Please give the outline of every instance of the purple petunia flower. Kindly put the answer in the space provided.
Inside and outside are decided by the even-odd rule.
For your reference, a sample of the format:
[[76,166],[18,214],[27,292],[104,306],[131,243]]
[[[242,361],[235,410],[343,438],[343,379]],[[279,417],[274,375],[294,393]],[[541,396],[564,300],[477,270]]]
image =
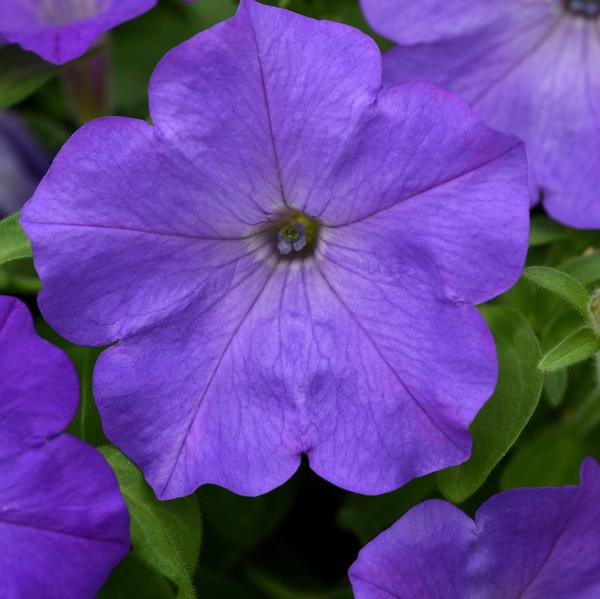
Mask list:
[[49,62],[60,64],[73,60],[86,52],[101,34],[122,23],[132,19],[149,10],[156,4],[157,0],[0,0],[0,38],[10,43],[17,43],[25,49],[34,52]]
[[31,195],[49,166],[49,158],[33,140],[24,126],[15,116],[7,112],[0,112],[0,218],[19,210],[24,203]]
[[384,79],[390,82],[417,79],[435,82],[460,93],[474,108],[478,115],[498,129],[518,135],[527,142],[533,202],[543,194],[545,208],[557,220],[577,228],[600,228],[600,48],[600,0],[490,0],[484,3],[467,0],[421,0],[417,3],[398,0],[360,0],[365,13],[374,29],[402,45],[385,54]]
[[0,471],[0,596],[9,599],[20,597],[71,598],[94,597],[112,569],[129,551],[129,516],[112,471],[98,452],[73,437],[61,433],[74,414],[78,399],[76,374],[68,359],[60,350],[37,337],[27,307],[16,299],[0,296]]
[[426,83],[381,87],[381,57],[374,42],[356,30],[243,0],[236,16],[172,50],[157,67],[150,84],[151,126],[139,120],[111,118],[90,122],[68,141],[23,213],[22,223],[31,238],[36,265],[44,284],[39,303],[47,319],[67,338],[88,345],[116,344],[100,356],[95,375],[95,394],[107,435],[138,465],[161,498],[185,495],[205,483],[217,483],[245,495],[263,494],[289,479],[306,453],[314,471],[339,486],[370,494],[397,488],[414,477],[466,460],[472,443],[467,428],[496,385],[497,364],[492,336],[473,304],[486,301],[510,287],[521,272],[527,245],[528,221],[527,173],[522,143],[485,127],[456,96]]
[[483,504],[473,520],[452,504],[439,500],[426,501],[409,511],[393,526],[363,548],[349,572],[356,599],[389,599],[395,597],[406,599],[490,599],[594,599],[600,596],[600,470],[596,462],[589,458],[582,465],[582,483],[577,487],[516,489],[498,494]]

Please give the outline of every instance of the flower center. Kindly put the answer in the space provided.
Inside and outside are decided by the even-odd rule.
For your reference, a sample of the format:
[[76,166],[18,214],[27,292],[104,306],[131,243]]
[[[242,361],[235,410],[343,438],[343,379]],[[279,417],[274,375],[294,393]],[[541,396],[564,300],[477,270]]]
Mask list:
[[567,11],[574,15],[580,16],[591,19],[595,19],[600,17],[600,0],[563,0],[565,8]]
[[84,20],[99,14],[106,8],[106,0],[41,0],[39,4],[40,15],[43,22],[48,25],[62,25]]
[[312,253],[315,247],[318,237],[319,226],[317,221],[308,216],[303,213],[298,212],[284,217],[275,226],[277,244],[277,248],[282,256],[306,255]]

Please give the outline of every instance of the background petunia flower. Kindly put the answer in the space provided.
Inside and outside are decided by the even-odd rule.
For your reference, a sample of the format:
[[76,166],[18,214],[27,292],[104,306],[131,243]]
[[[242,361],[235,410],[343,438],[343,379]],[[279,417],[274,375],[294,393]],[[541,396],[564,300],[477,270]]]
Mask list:
[[0,112],[0,218],[8,215],[19,210],[26,200],[30,197],[49,166],[49,158],[33,139],[21,121],[14,115],[8,112]]
[[600,228],[600,26],[600,0],[491,0],[487,2],[473,2],[466,0],[422,0],[418,3],[400,0],[360,0],[365,13],[374,29],[402,45],[385,54],[383,78],[390,82],[414,79],[433,81],[460,93],[474,108],[478,115],[497,128],[520,136],[527,143],[533,201],[543,194],[545,207],[554,218],[566,224],[581,228]]
[[57,64],[62,64],[80,56],[87,51],[101,34],[126,21],[130,20],[151,9],[158,0],[1,0],[0,5],[0,40],[10,43],[17,43],[26,50],[34,52],[47,61]]
[[36,335],[31,317],[25,305],[13,298],[0,296],[0,471],[0,597],[42,597],[53,599],[94,597],[112,569],[129,551],[129,516],[112,471],[98,452],[62,431],[73,417],[78,399],[76,374],[66,355]]
[[497,597],[504,599],[594,599],[600,595],[600,467],[589,457],[582,466],[582,480],[578,487],[531,488],[510,490],[494,496],[483,504],[473,520],[452,504],[439,500],[426,501],[412,509],[395,524],[364,547],[349,572],[356,599],[388,599],[396,596],[405,599],[484,599]]
[[313,471],[339,486],[366,494],[395,489],[415,477],[468,459],[471,443],[467,427],[495,387],[497,368],[493,338],[473,304],[486,301],[513,285],[521,270],[527,246],[528,218],[527,172],[522,143],[485,127],[455,95],[425,83],[381,87],[381,57],[374,42],[356,30],[243,0],[236,16],[174,49],[160,62],[149,85],[152,125],[132,119],[108,118],[88,123],[67,142],[22,215],[43,285],[39,306],[50,323],[73,342],[91,345],[116,344],[101,355],[95,373],[95,394],[107,436],[137,464],[162,499],[188,494],[204,483],[216,483],[248,496],[264,493],[288,480],[306,452]]

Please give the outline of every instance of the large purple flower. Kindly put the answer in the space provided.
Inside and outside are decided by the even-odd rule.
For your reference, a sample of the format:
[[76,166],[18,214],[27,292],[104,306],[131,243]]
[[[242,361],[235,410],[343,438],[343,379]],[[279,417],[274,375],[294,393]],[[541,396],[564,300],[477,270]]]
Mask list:
[[97,120],[80,129],[64,147],[22,216],[43,284],[39,305],[48,320],[65,336],[84,345],[116,344],[101,355],[95,375],[95,394],[108,437],[140,466],[160,498],[185,495],[205,483],[217,483],[242,494],[260,494],[286,481],[297,468],[304,451],[314,471],[341,487],[374,494],[399,487],[409,479],[468,459],[471,442],[467,427],[496,386],[496,358],[491,334],[473,304],[485,301],[511,286],[520,274],[527,246],[528,208],[525,159],[521,142],[485,127],[455,95],[424,83],[381,88],[381,57],[374,43],[357,30],[244,0],[236,16],[171,51],[155,70],[149,91],[153,125],[123,117]]
[[393,526],[363,548],[349,572],[356,599],[445,599],[450,597],[460,599],[596,599],[600,594],[600,467],[591,459],[587,459],[582,466],[582,483],[577,487],[564,487],[511,490],[492,497],[478,511],[474,521],[452,504],[439,500],[429,500],[412,509]]
[[158,0],[0,0],[0,38],[10,43],[17,43],[27,50],[33,51],[49,62],[62,64],[78,57],[85,53],[99,36],[115,26],[136,17],[152,8]]
[[458,92],[471,103],[478,114],[496,128],[519,135],[526,141],[530,165],[533,201],[543,192],[545,207],[554,218],[576,228],[600,228],[600,52],[600,0],[489,0],[485,3],[466,0],[421,0],[417,3],[398,0],[361,0],[366,15],[375,29],[402,45],[387,53],[384,63],[384,78],[389,82],[413,79],[434,81]]
[[27,308],[16,299],[0,295],[0,481],[0,594],[3,598],[40,597],[51,599],[94,597],[112,569],[129,551],[128,514],[112,471],[97,451],[68,435],[60,434],[74,414],[78,399],[76,374],[68,359],[61,351],[37,337]]

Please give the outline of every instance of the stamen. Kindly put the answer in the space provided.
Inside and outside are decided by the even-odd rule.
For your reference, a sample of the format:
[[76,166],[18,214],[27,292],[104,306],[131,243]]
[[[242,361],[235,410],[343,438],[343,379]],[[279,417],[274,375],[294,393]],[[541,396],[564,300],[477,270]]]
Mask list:
[[594,19],[600,17],[600,0],[564,0],[564,4],[567,11],[574,15],[581,16],[585,18]]
[[319,227],[318,222],[314,219],[301,212],[296,212],[283,217],[276,223],[271,231],[276,234],[276,238],[277,248],[281,255],[290,257],[295,254],[307,255],[312,252],[317,242]]

